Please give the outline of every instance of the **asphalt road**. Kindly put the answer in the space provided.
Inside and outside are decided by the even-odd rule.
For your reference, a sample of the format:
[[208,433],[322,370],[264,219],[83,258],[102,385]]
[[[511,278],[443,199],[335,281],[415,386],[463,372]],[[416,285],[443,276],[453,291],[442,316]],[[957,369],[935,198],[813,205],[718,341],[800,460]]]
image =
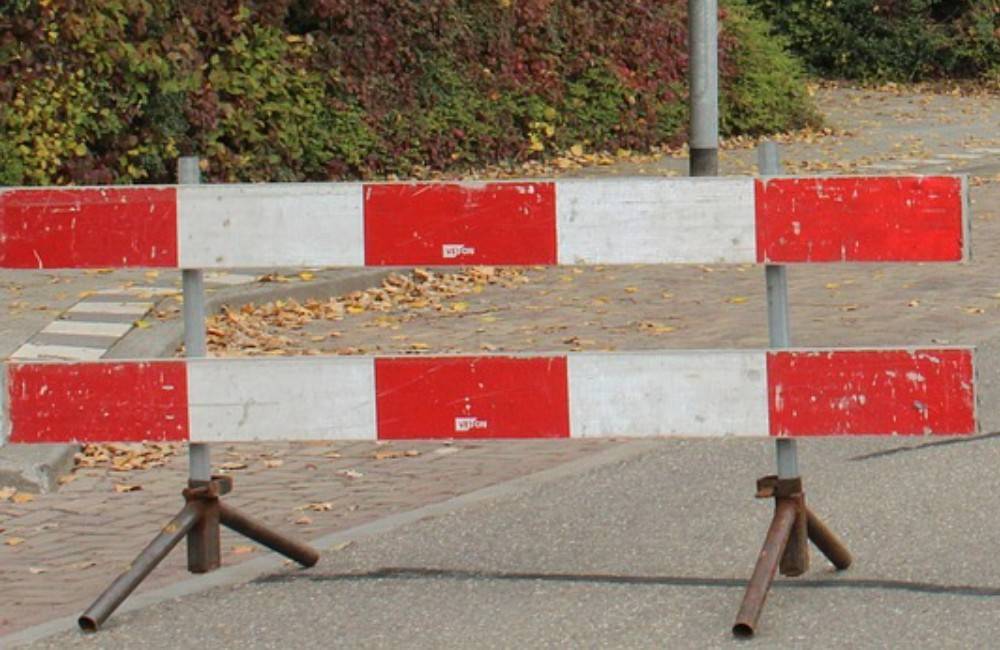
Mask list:
[[[329,551],[315,569],[274,573],[247,584],[221,588],[118,615],[96,636],[65,632],[30,647],[168,648],[179,647],[511,648],[540,647],[683,648],[736,647],[729,630],[770,516],[770,504],[752,499],[754,480],[771,469],[771,443],[745,440],[711,441],[662,441],[641,454],[552,481],[531,483],[510,496],[481,502],[361,540],[344,549]],[[1000,560],[996,551],[1000,522],[994,515],[999,485],[1000,438],[989,437],[944,443],[892,440],[827,440],[799,443],[809,504],[847,541],[856,558],[854,567],[838,575],[818,554],[805,577],[780,580],[768,601],[753,646],[771,648],[952,648],[995,647],[1000,625]]]

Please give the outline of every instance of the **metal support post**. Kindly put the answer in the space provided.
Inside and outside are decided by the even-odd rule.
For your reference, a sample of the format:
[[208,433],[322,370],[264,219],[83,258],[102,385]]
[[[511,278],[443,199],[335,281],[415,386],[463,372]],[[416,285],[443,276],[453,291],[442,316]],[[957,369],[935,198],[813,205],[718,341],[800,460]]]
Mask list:
[[689,176],[718,176],[718,127],[719,121],[718,96],[718,0],[688,0],[689,68],[690,121],[689,136]]
[[[200,269],[182,269],[182,278],[185,357],[196,358],[208,356],[205,338],[205,312],[203,275]],[[217,505],[204,509],[204,514],[192,528],[187,536],[188,570],[194,573],[206,573],[218,568],[221,564],[219,510]],[[189,488],[207,485],[211,478],[210,446],[203,443],[190,443],[189,448]],[[198,157],[183,157],[178,160],[177,172],[179,184],[200,184],[200,169]]]
[[[853,560],[843,543],[806,505],[799,470],[795,440],[779,439],[776,446],[778,474],[759,479],[757,486],[757,498],[774,498],[775,510],[771,525],[745,593],[732,633],[739,637],[749,637],[753,635],[768,592],[777,571],[786,576],[799,576],[809,569],[808,543],[810,539],[838,570],[846,569]],[[790,340],[786,267],[780,265],[766,265],[769,336],[770,348],[777,349],[788,347]],[[777,175],[780,171],[777,148],[773,142],[763,142],[758,152],[759,168],[762,177]]]
[[[769,342],[770,348],[784,348],[790,346],[790,332],[788,307],[787,268],[783,265],[773,265],[767,264],[765,268],[767,292]],[[778,477],[784,479],[797,478],[799,474],[796,441],[791,439],[781,439],[776,441],[776,448]],[[781,172],[777,145],[769,140],[761,143],[758,153],[758,165],[761,177],[776,176]]]

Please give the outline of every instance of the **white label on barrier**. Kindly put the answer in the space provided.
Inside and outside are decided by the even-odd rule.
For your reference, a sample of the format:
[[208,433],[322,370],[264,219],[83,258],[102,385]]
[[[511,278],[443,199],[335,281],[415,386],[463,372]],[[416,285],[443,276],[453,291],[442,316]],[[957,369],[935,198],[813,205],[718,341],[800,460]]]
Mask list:
[[465,247],[464,244],[444,244],[442,247],[442,254],[445,259],[453,259],[467,255],[474,255],[477,249],[473,248]]
[[455,417],[455,432],[459,433],[464,432],[468,432],[477,429],[481,429],[485,430],[488,426],[488,422],[484,420],[480,420],[475,417]]

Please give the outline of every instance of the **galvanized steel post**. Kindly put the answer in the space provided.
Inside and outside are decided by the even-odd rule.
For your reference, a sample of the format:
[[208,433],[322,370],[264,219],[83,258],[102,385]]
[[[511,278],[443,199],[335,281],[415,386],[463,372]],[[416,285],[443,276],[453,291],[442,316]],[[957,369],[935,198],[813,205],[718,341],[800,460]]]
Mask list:
[[[765,268],[767,291],[769,342],[770,348],[784,348],[790,346],[790,333],[788,307],[787,273],[785,265],[775,265],[767,264]],[[791,479],[799,476],[796,441],[792,439],[778,439],[776,443],[777,467],[777,475],[779,479]],[[781,173],[777,144],[770,141],[761,142],[758,152],[758,166],[761,177],[775,176]]]
[[[202,270],[196,269],[183,269],[182,277],[185,356],[190,358],[207,356],[207,349],[205,339],[205,308]],[[210,456],[208,445],[201,443],[191,443],[189,449],[189,480],[207,482],[211,479]],[[177,166],[179,184],[200,184],[199,157],[180,157]]]
[[718,174],[718,126],[719,122],[718,97],[718,0],[688,0],[688,7],[690,120],[689,137],[689,176],[713,176]]

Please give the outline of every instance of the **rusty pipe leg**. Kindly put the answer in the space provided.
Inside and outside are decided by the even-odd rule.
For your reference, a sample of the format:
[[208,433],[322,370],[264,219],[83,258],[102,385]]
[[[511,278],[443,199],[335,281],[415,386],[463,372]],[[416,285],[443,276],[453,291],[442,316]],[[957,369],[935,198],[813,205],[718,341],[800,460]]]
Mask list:
[[852,556],[843,541],[832,531],[810,510],[806,507],[808,537],[838,570],[846,570],[852,563]]
[[804,497],[800,492],[787,497],[778,497],[779,501],[786,499],[794,501],[796,512],[796,518],[789,535],[789,540],[780,560],[779,571],[781,575],[792,577],[804,574],[809,569],[809,542],[807,530],[807,517]]
[[221,565],[220,516],[219,498],[211,496],[199,499],[202,506],[202,515],[187,535],[187,560],[189,573],[206,573],[218,569]]
[[125,572],[118,576],[115,580],[79,618],[77,622],[83,631],[96,632],[101,625],[188,532],[193,528],[200,518],[202,509],[200,504],[189,502],[161,531],[137,557]]
[[774,515],[752,575],[750,579],[733,628],[733,635],[740,637],[752,637],[767,595],[778,567],[779,562],[785,550],[798,514],[795,500],[780,499],[776,506]]
[[258,522],[220,501],[219,506],[221,521],[223,525],[293,560],[305,567],[310,567],[316,564],[320,558],[318,552],[309,546],[288,538]]

